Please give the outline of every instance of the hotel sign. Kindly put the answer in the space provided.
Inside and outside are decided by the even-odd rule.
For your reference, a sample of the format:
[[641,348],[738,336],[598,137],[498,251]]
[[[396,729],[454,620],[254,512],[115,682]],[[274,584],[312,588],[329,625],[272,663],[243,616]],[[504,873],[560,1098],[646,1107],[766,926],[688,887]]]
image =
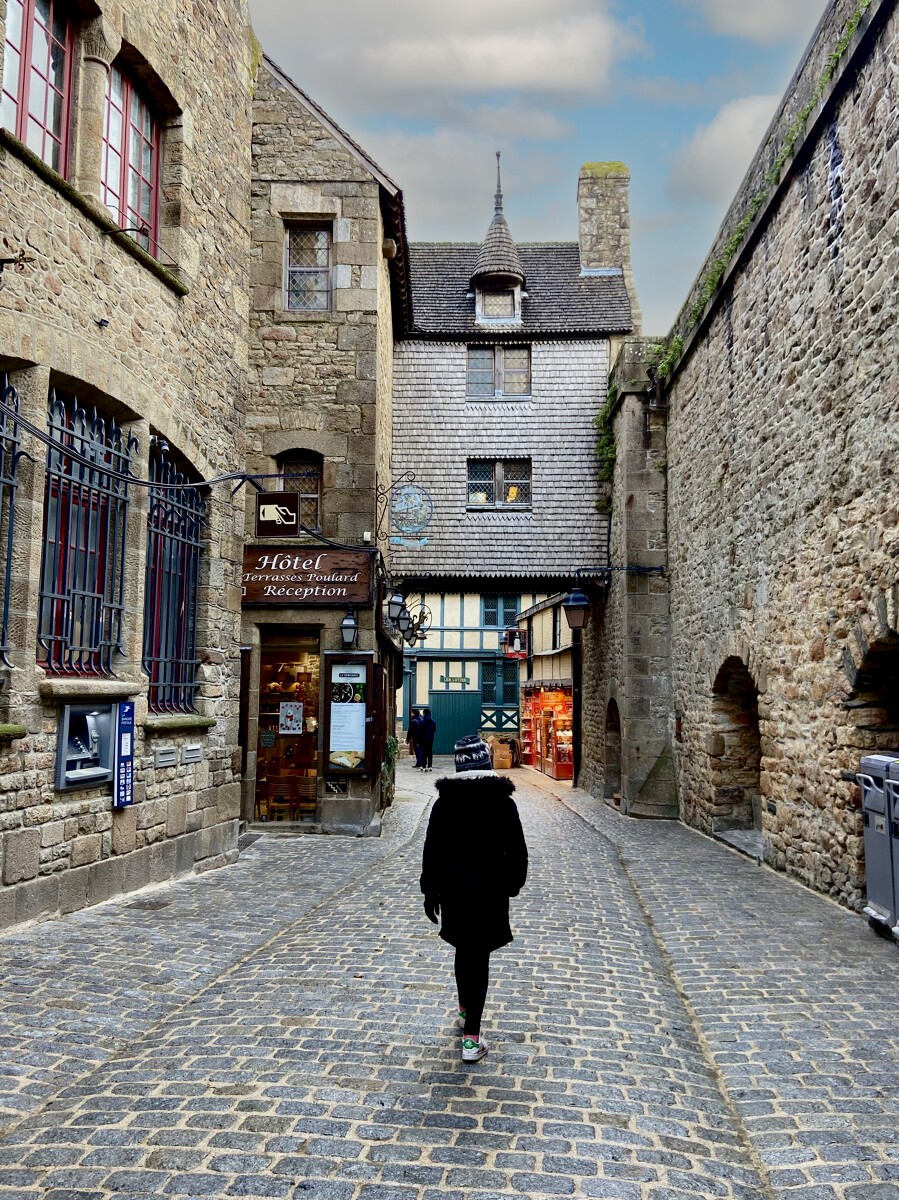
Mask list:
[[243,605],[336,607],[371,604],[374,551],[358,550],[334,550],[317,547],[292,547],[285,549],[283,543],[278,546],[255,545],[245,548],[242,583]]

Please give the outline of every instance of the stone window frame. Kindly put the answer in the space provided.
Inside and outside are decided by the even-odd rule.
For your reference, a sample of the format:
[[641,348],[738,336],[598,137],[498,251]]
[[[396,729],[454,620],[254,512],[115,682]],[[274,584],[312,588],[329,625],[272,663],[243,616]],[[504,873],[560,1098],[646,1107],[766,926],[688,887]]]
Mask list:
[[[475,511],[528,511],[532,509],[533,489],[533,464],[531,456],[518,456],[506,458],[470,457],[467,461],[467,509]],[[507,481],[510,486],[517,484],[526,484],[526,498],[521,500],[509,500],[505,498]],[[506,479],[507,467],[512,464],[527,464],[527,476]],[[484,500],[473,500],[473,485],[483,484]],[[492,479],[485,469],[492,466]],[[492,499],[487,498],[492,492]]]
[[[526,343],[507,344],[503,343],[494,343],[484,344],[472,343],[467,348],[466,379],[466,397],[473,400],[498,399],[529,399],[532,394],[532,352],[531,345]],[[527,360],[526,367],[509,368],[508,373],[526,371],[525,391],[507,391],[506,375],[507,377],[506,358],[509,351],[524,352]],[[479,372],[485,376],[485,381],[489,382],[489,367],[485,365],[478,367],[473,361],[478,354],[482,355],[488,351],[492,352],[493,360],[493,391],[474,391],[477,382],[475,376]]]
[[[276,464],[282,491],[297,491],[300,495],[300,518],[302,524],[317,532],[321,531],[323,522],[324,474],[324,459],[322,454],[302,448],[286,450],[277,456]],[[304,468],[315,467],[317,474],[317,489],[314,493],[293,485],[291,481],[299,477],[289,471],[291,466]],[[315,502],[315,521],[304,521],[304,503]]]
[[[282,308],[285,313],[307,315],[318,315],[325,316],[333,313],[334,301],[334,251],[335,237],[333,221],[326,219],[290,219],[284,218],[283,280],[282,289]],[[292,271],[296,272],[328,274],[327,306],[319,308],[308,306],[290,306],[290,279]],[[294,266],[291,261],[291,234],[298,231],[326,233],[328,240],[328,262],[327,267]]]

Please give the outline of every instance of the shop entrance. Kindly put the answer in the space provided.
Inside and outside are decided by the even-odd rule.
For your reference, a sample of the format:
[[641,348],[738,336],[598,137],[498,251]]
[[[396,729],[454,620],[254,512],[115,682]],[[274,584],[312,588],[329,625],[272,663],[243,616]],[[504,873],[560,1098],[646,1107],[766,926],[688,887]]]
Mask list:
[[525,685],[522,708],[522,761],[557,780],[573,779],[572,693],[571,688],[563,685],[553,687]]
[[320,651],[318,635],[298,631],[293,635],[286,629],[274,635],[263,634],[260,649],[259,704],[255,815],[257,821],[287,820],[312,822],[316,821],[319,766],[318,733],[320,714]]

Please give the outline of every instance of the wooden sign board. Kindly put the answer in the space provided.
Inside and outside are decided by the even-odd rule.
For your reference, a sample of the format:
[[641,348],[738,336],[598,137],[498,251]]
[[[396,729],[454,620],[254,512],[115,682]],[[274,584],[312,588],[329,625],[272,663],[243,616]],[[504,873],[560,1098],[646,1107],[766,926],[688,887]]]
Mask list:
[[264,492],[256,494],[255,537],[296,537],[301,535],[300,522],[300,495],[296,492]]
[[286,548],[282,546],[250,546],[245,548],[242,588],[244,605],[306,607],[336,607],[371,604],[374,550],[326,550],[319,546]]

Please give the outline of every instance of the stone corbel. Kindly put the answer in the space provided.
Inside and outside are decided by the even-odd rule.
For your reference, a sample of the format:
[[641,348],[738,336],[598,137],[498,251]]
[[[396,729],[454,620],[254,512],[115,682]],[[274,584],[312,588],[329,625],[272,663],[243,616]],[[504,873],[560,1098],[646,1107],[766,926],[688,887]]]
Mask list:
[[108,69],[121,49],[122,41],[121,35],[111,28],[105,17],[101,15],[85,23],[81,28],[81,36],[83,56],[83,61],[98,64]]

